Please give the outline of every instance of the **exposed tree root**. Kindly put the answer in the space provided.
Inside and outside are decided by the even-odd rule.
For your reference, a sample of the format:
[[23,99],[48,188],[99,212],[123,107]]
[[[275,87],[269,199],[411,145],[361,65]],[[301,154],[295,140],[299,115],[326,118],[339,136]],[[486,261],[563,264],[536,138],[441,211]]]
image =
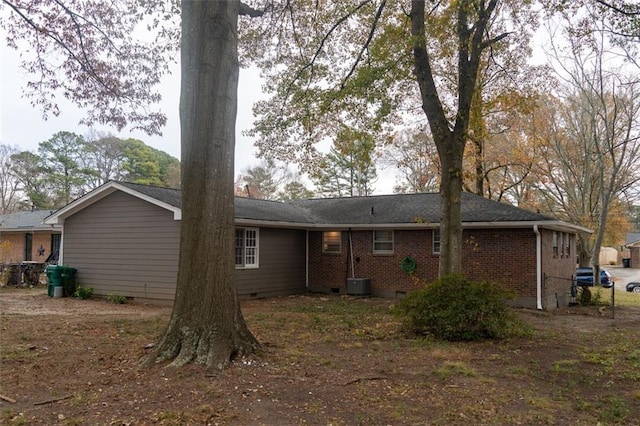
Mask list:
[[207,376],[215,376],[225,369],[233,360],[257,353],[261,346],[249,331],[244,332],[238,331],[234,336],[202,330],[193,330],[183,327],[178,331],[170,327],[151,353],[142,360],[141,367],[148,367],[155,364],[171,361],[167,366],[172,367],[181,367],[192,362],[205,367]]

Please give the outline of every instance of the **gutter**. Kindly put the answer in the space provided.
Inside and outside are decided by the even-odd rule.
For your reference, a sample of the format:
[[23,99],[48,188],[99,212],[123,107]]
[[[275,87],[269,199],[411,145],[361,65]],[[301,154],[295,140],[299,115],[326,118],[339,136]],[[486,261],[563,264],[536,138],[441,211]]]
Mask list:
[[541,251],[542,253],[541,244],[541,235],[538,228],[537,224],[533,224],[533,230],[536,235],[536,296],[537,310],[543,310],[542,303],[542,266]]

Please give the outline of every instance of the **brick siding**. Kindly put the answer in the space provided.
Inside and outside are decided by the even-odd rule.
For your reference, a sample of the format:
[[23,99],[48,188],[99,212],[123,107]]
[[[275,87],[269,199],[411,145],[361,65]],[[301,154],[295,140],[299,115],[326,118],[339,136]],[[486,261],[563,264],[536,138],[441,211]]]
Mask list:
[[[490,280],[516,292],[519,305],[535,307],[536,297],[536,236],[532,228],[522,229],[468,229],[463,231],[463,275],[475,280]],[[355,278],[371,278],[372,293],[377,296],[390,297],[400,297],[411,290],[436,279],[438,275],[439,255],[432,252],[432,230],[394,230],[394,254],[373,254],[373,231],[351,231],[351,242],[353,249],[353,267]],[[322,231],[309,233],[309,287],[311,291],[346,293],[346,281],[352,274],[349,249],[349,231],[342,231],[342,248],[340,254],[322,253]],[[558,291],[567,291],[570,278],[575,270],[575,263],[570,261],[568,256],[556,259],[545,254],[543,258],[543,271],[550,276],[566,277],[566,282],[548,281],[554,286],[547,289],[550,294],[545,300],[555,296]],[[417,266],[412,277],[402,270],[401,263],[406,256],[414,257]],[[551,253],[552,232],[542,230],[543,253]]]
[[640,269],[640,247],[631,247],[630,250],[630,266],[631,268]]
[[[0,242],[5,244],[1,246],[0,253],[0,262],[5,263],[19,263],[25,260],[25,232],[3,232],[0,236]],[[33,232],[31,260],[35,262],[44,262],[51,253],[51,238],[52,232],[42,231],[44,232]],[[44,249],[43,255],[39,255],[38,251],[41,245]]]

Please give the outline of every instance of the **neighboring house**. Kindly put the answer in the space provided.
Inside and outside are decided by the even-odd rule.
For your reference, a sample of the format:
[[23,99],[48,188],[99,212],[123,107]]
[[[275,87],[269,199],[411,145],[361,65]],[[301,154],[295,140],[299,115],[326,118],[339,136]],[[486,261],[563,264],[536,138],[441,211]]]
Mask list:
[[626,238],[625,247],[629,249],[629,254],[630,262],[629,266],[632,268],[640,268],[640,233],[629,233]]
[[43,220],[53,213],[48,210],[39,210],[37,211],[24,211],[4,215],[0,215],[0,261],[4,264],[14,264],[26,262],[33,262],[44,263],[52,253],[57,253],[61,244],[61,226],[57,225],[44,224]]
[[[259,297],[290,294],[309,291],[347,293],[347,278],[369,278],[372,295],[400,298],[409,291],[437,278],[440,243],[439,234],[440,198],[438,194],[399,194],[379,196],[308,200],[285,203],[236,197],[235,209],[236,231],[236,282],[240,297]],[[111,181],[76,200],[53,214],[44,221],[49,224],[62,225],[64,238],[60,262],[77,268],[79,283],[93,287],[96,295],[116,294],[143,299],[172,302],[175,292],[181,212],[181,196],[178,190]],[[513,290],[517,296],[516,304],[541,309],[550,309],[568,304],[572,279],[575,272],[575,237],[578,232],[591,232],[584,228],[465,192],[462,199],[463,243],[463,271],[469,278],[491,280]],[[414,264],[416,268],[410,276],[406,270]]]

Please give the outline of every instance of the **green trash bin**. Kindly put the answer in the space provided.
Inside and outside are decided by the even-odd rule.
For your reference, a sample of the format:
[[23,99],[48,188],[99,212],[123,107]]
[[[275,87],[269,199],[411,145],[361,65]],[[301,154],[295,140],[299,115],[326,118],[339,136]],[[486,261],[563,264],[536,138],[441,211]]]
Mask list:
[[76,278],[75,280],[77,270],[74,268],[66,266],[58,266],[59,269],[61,269],[61,284],[63,287],[63,293],[64,297],[70,297],[74,296],[76,289]]
[[50,265],[46,267],[46,272],[48,284],[48,296],[53,297],[55,293],[54,287],[62,287],[63,285],[62,269],[57,265]]

